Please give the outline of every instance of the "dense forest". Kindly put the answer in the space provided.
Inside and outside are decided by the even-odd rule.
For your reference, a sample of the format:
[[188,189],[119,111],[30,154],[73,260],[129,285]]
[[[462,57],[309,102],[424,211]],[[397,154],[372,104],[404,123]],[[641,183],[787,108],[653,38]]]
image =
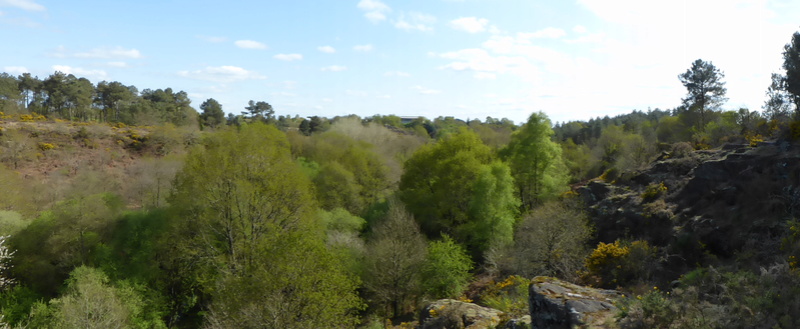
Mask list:
[[[499,309],[511,317],[527,314],[526,286],[533,276],[547,276],[624,292],[616,325],[627,328],[710,328],[724,325],[714,319],[726,318],[726,327],[792,328],[800,325],[797,262],[800,230],[795,215],[798,177],[789,177],[779,191],[787,211],[765,212],[749,220],[771,222],[772,257],[761,258],[746,254],[758,248],[718,251],[701,241],[661,238],[638,226],[601,225],[578,191],[590,183],[624,183],[658,159],[695,159],[697,153],[730,145],[756,146],[800,139],[800,32],[784,47],[785,71],[765,82],[767,98],[762,110],[722,108],[726,94],[723,70],[700,58],[678,77],[688,92],[677,108],[636,110],[628,114],[553,124],[544,113],[534,113],[520,125],[507,119],[405,118],[389,115],[300,118],[280,114],[266,101],[249,101],[239,115],[229,114],[212,98],[194,108],[185,92],[171,89],[143,90],[114,81],[97,83],[58,71],[43,79],[33,76],[0,74],[0,272],[0,306],[6,328],[412,328],[417,311],[428,302],[449,297]],[[670,182],[651,183],[639,197],[648,217],[680,212],[667,206]],[[673,214],[667,218],[668,227],[678,226]]]

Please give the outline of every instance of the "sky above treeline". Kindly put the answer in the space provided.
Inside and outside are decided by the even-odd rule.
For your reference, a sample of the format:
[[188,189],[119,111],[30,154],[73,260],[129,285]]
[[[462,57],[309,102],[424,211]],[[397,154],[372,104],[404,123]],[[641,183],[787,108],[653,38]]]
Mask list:
[[110,1],[0,0],[0,69],[15,76],[28,71],[42,80],[57,70],[94,81],[116,81],[142,89],[171,88],[188,92],[196,109],[206,98],[218,99],[226,112],[239,114],[250,100],[270,102],[278,115],[322,116],[390,114],[427,117],[452,116],[462,119],[508,118],[521,123],[534,111],[543,111],[555,122],[627,113],[633,110],[664,109],[678,107],[686,91],[677,78],[698,58],[711,62],[725,73],[729,100],[722,109],[761,109],[772,72],[781,72],[783,47],[800,27],[800,0],[682,0],[674,1],[610,0],[388,0],[196,1],[172,0]]

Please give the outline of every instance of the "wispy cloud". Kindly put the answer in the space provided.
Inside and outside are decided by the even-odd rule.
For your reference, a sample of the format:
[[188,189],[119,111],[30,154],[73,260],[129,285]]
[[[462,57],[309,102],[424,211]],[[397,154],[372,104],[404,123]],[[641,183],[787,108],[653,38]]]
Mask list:
[[99,80],[107,78],[107,73],[102,70],[90,70],[78,67],[74,67],[63,65],[53,65],[52,68],[54,71],[58,71],[62,72],[66,74],[72,74],[76,75],[80,77],[85,77]]
[[564,30],[557,28],[549,27],[530,33],[519,33],[518,35],[523,38],[533,39],[540,38],[546,38],[555,39],[560,38],[566,35],[566,33]]
[[30,72],[26,67],[20,66],[6,66],[3,68],[4,72],[11,74],[21,75],[21,74]]
[[46,7],[33,1],[29,0],[0,0],[0,7],[12,7],[29,11],[45,11]]
[[426,14],[415,12],[411,12],[407,14],[401,14],[397,21],[393,24],[396,28],[408,31],[419,31],[424,32],[433,31],[432,25],[437,21],[436,17]]
[[316,48],[318,49],[317,50],[324,53],[335,53],[336,51],[336,49],[334,47],[330,46],[320,46]]
[[247,70],[243,68],[234,66],[222,66],[214,67],[210,66],[200,70],[190,71],[180,71],[176,74],[183,77],[199,80],[211,81],[221,83],[227,83],[245,80],[255,80],[264,79],[267,78],[255,72]]
[[228,41],[228,38],[225,37],[213,36],[197,35],[196,37],[207,42],[215,43],[219,43]]
[[439,90],[425,88],[421,86],[417,85],[418,86],[414,86],[410,89],[416,90],[416,91],[421,94],[428,95],[440,94],[442,92]]
[[65,58],[69,57],[91,59],[138,59],[143,57],[140,51],[132,48],[128,49],[119,46],[115,47],[100,47],[92,49],[88,51],[71,53],[63,46],[58,46],[54,52],[49,55],[58,58]]
[[357,45],[352,48],[356,51],[363,52],[369,52],[373,50],[374,48],[371,44],[368,44],[364,45]]
[[367,19],[373,23],[378,23],[382,21],[386,20],[386,14],[391,13],[391,8],[382,2],[377,0],[362,0],[357,4],[357,8],[365,12],[364,15]]
[[347,67],[338,65],[332,65],[330,66],[329,66],[321,68],[321,71],[335,72],[339,72],[347,70]]
[[127,62],[119,61],[114,61],[110,62],[106,62],[105,65],[109,67],[121,68],[125,68],[129,67],[128,63]]
[[476,33],[486,31],[487,26],[489,21],[487,19],[474,17],[464,17],[453,20],[449,23],[450,27],[456,30],[464,31],[470,33]]
[[369,94],[367,92],[359,90],[346,90],[345,94],[352,96],[361,97],[365,97]]
[[259,49],[263,50],[268,48],[267,45],[261,42],[250,40],[238,40],[233,43],[238,47],[244,49]]
[[384,76],[389,77],[409,77],[412,75],[408,73],[401,71],[389,71],[384,73]]
[[290,61],[301,60],[303,59],[303,55],[294,53],[295,54],[278,54],[274,56],[273,57],[273,58],[284,61]]

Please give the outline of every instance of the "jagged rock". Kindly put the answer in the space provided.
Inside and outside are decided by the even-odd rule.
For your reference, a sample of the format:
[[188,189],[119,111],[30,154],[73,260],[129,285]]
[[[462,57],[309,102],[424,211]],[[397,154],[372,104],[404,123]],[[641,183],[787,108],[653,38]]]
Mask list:
[[425,307],[421,312],[419,329],[483,329],[494,328],[500,324],[503,313],[498,310],[473,304],[450,299],[442,299],[434,302]]
[[528,315],[522,317],[517,319],[513,319],[508,321],[503,328],[506,329],[529,329],[530,327],[531,321],[531,317]]
[[535,277],[529,287],[529,304],[531,316],[532,329],[548,329],[571,328],[576,325],[585,328],[604,328],[606,324],[613,322],[613,317],[617,309],[612,303],[622,295],[614,290],[601,290],[580,286],[549,277]]

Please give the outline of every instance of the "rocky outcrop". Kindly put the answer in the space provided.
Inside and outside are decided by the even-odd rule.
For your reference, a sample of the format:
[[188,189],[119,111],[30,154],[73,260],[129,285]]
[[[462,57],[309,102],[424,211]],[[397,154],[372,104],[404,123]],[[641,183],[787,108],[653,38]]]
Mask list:
[[568,329],[577,326],[581,328],[605,328],[613,322],[613,317],[617,309],[612,302],[622,295],[612,290],[600,290],[576,285],[553,278],[547,277],[535,277],[529,287],[529,304],[531,316],[531,328],[536,329],[558,329],[563,328]]
[[500,323],[503,312],[494,309],[456,300],[448,299],[442,299],[434,302],[424,308],[421,313],[419,329],[481,329],[496,328]]

